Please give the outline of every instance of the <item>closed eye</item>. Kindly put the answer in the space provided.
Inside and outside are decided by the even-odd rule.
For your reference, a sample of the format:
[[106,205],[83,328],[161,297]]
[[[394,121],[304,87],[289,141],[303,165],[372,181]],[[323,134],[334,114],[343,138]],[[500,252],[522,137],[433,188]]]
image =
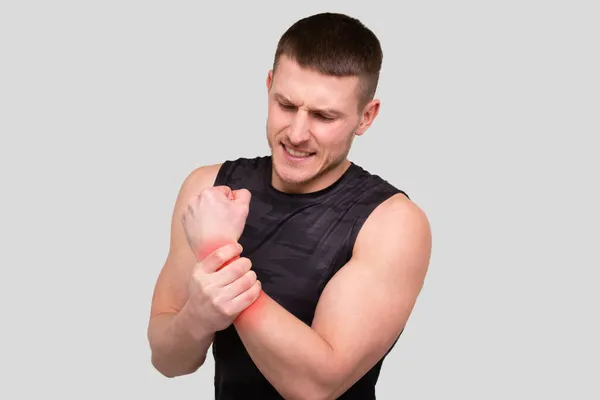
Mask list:
[[334,120],[336,118],[332,118],[319,113],[314,113],[315,117],[325,122],[329,122]]
[[[319,112],[312,112],[311,114],[316,118],[324,122],[330,122],[335,120],[336,118],[328,116],[325,115]],[[278,103],[279,106],[282,110],[290,112],[290,111],[294,111],[298,108],[295,106],[290,104],[279,102]]]
[[296,109],[296,107],[292,105],[286,104],[279,102],[279,104],[280,108],[286,111],[292,111]]

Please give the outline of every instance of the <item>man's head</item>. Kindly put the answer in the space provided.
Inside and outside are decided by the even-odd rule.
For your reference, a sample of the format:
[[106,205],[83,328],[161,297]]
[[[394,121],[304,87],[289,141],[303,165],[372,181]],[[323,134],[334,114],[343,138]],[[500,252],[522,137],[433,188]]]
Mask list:
[[[358,20],[342,14],[324,13],[304,18],[292,25],[281,37],[276,50],[273,68],[267,76],[268,103],[267,138],[273,156],[274,186],[283,191],[305,192],[319,190],[330,185],[344,172],[348,165],[347,157],[354,137],[363,134],[371,124],[379,111],[379,101],[374,99],[382,61],[382,51],[377,37]],[[292,156],[287,150],[292,150],[296,157]],[[306,156],[293,151],[311,154]]]

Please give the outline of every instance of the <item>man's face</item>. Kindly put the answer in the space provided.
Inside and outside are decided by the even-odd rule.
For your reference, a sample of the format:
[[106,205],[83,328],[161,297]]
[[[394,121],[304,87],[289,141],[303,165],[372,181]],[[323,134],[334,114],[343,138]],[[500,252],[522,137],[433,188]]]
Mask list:
[[358,110],[358,89],[359,81],[357,77],[341,77],[326,76],[314,71],[301,68],[298,64],[286,57],[282,57],[279,62],[275,74],[270,71],[267,78],[268,100],[267,139],[273,156],[274,185],[277,189],[298,192],[316,191],[328,186],[338,179],[348,165],[347,158],[354,136],[362,134],[372,122],[379,109],[379,101],[373,100],[363,110]]

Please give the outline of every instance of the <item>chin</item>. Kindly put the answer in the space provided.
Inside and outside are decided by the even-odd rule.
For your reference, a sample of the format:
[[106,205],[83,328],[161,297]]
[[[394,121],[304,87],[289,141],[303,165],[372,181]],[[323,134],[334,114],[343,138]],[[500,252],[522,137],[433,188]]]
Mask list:
[[279,157],[274,157],[273,162],[275,171],[282,180],[291,184],[298,184],[309,181],[315,176],[318,169],[314,165],[294,165],[287,162],[286,160]]
[[291,160],[283,152],[286,150],[281,150],[273,153],[273,165],[274,171],[281,181],[286,184],[296,186],[308,183],[314,179],[318,175],[319,169],[317,156],[312,156],[304,160]]

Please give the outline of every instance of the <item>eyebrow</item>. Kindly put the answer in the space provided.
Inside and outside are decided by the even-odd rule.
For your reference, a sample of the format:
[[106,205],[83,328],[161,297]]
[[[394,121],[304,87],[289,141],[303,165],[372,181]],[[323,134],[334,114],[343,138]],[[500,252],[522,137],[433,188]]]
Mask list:
[[[344,113],[338,110],[330,108],[314,108],[308,107],[309,111],[313,113],[320,113],[332,117],[340,117],[344,116]],[[286,97],[278,93],[277,92],[274,96],[278,102],[294,105],[292,101]]]

